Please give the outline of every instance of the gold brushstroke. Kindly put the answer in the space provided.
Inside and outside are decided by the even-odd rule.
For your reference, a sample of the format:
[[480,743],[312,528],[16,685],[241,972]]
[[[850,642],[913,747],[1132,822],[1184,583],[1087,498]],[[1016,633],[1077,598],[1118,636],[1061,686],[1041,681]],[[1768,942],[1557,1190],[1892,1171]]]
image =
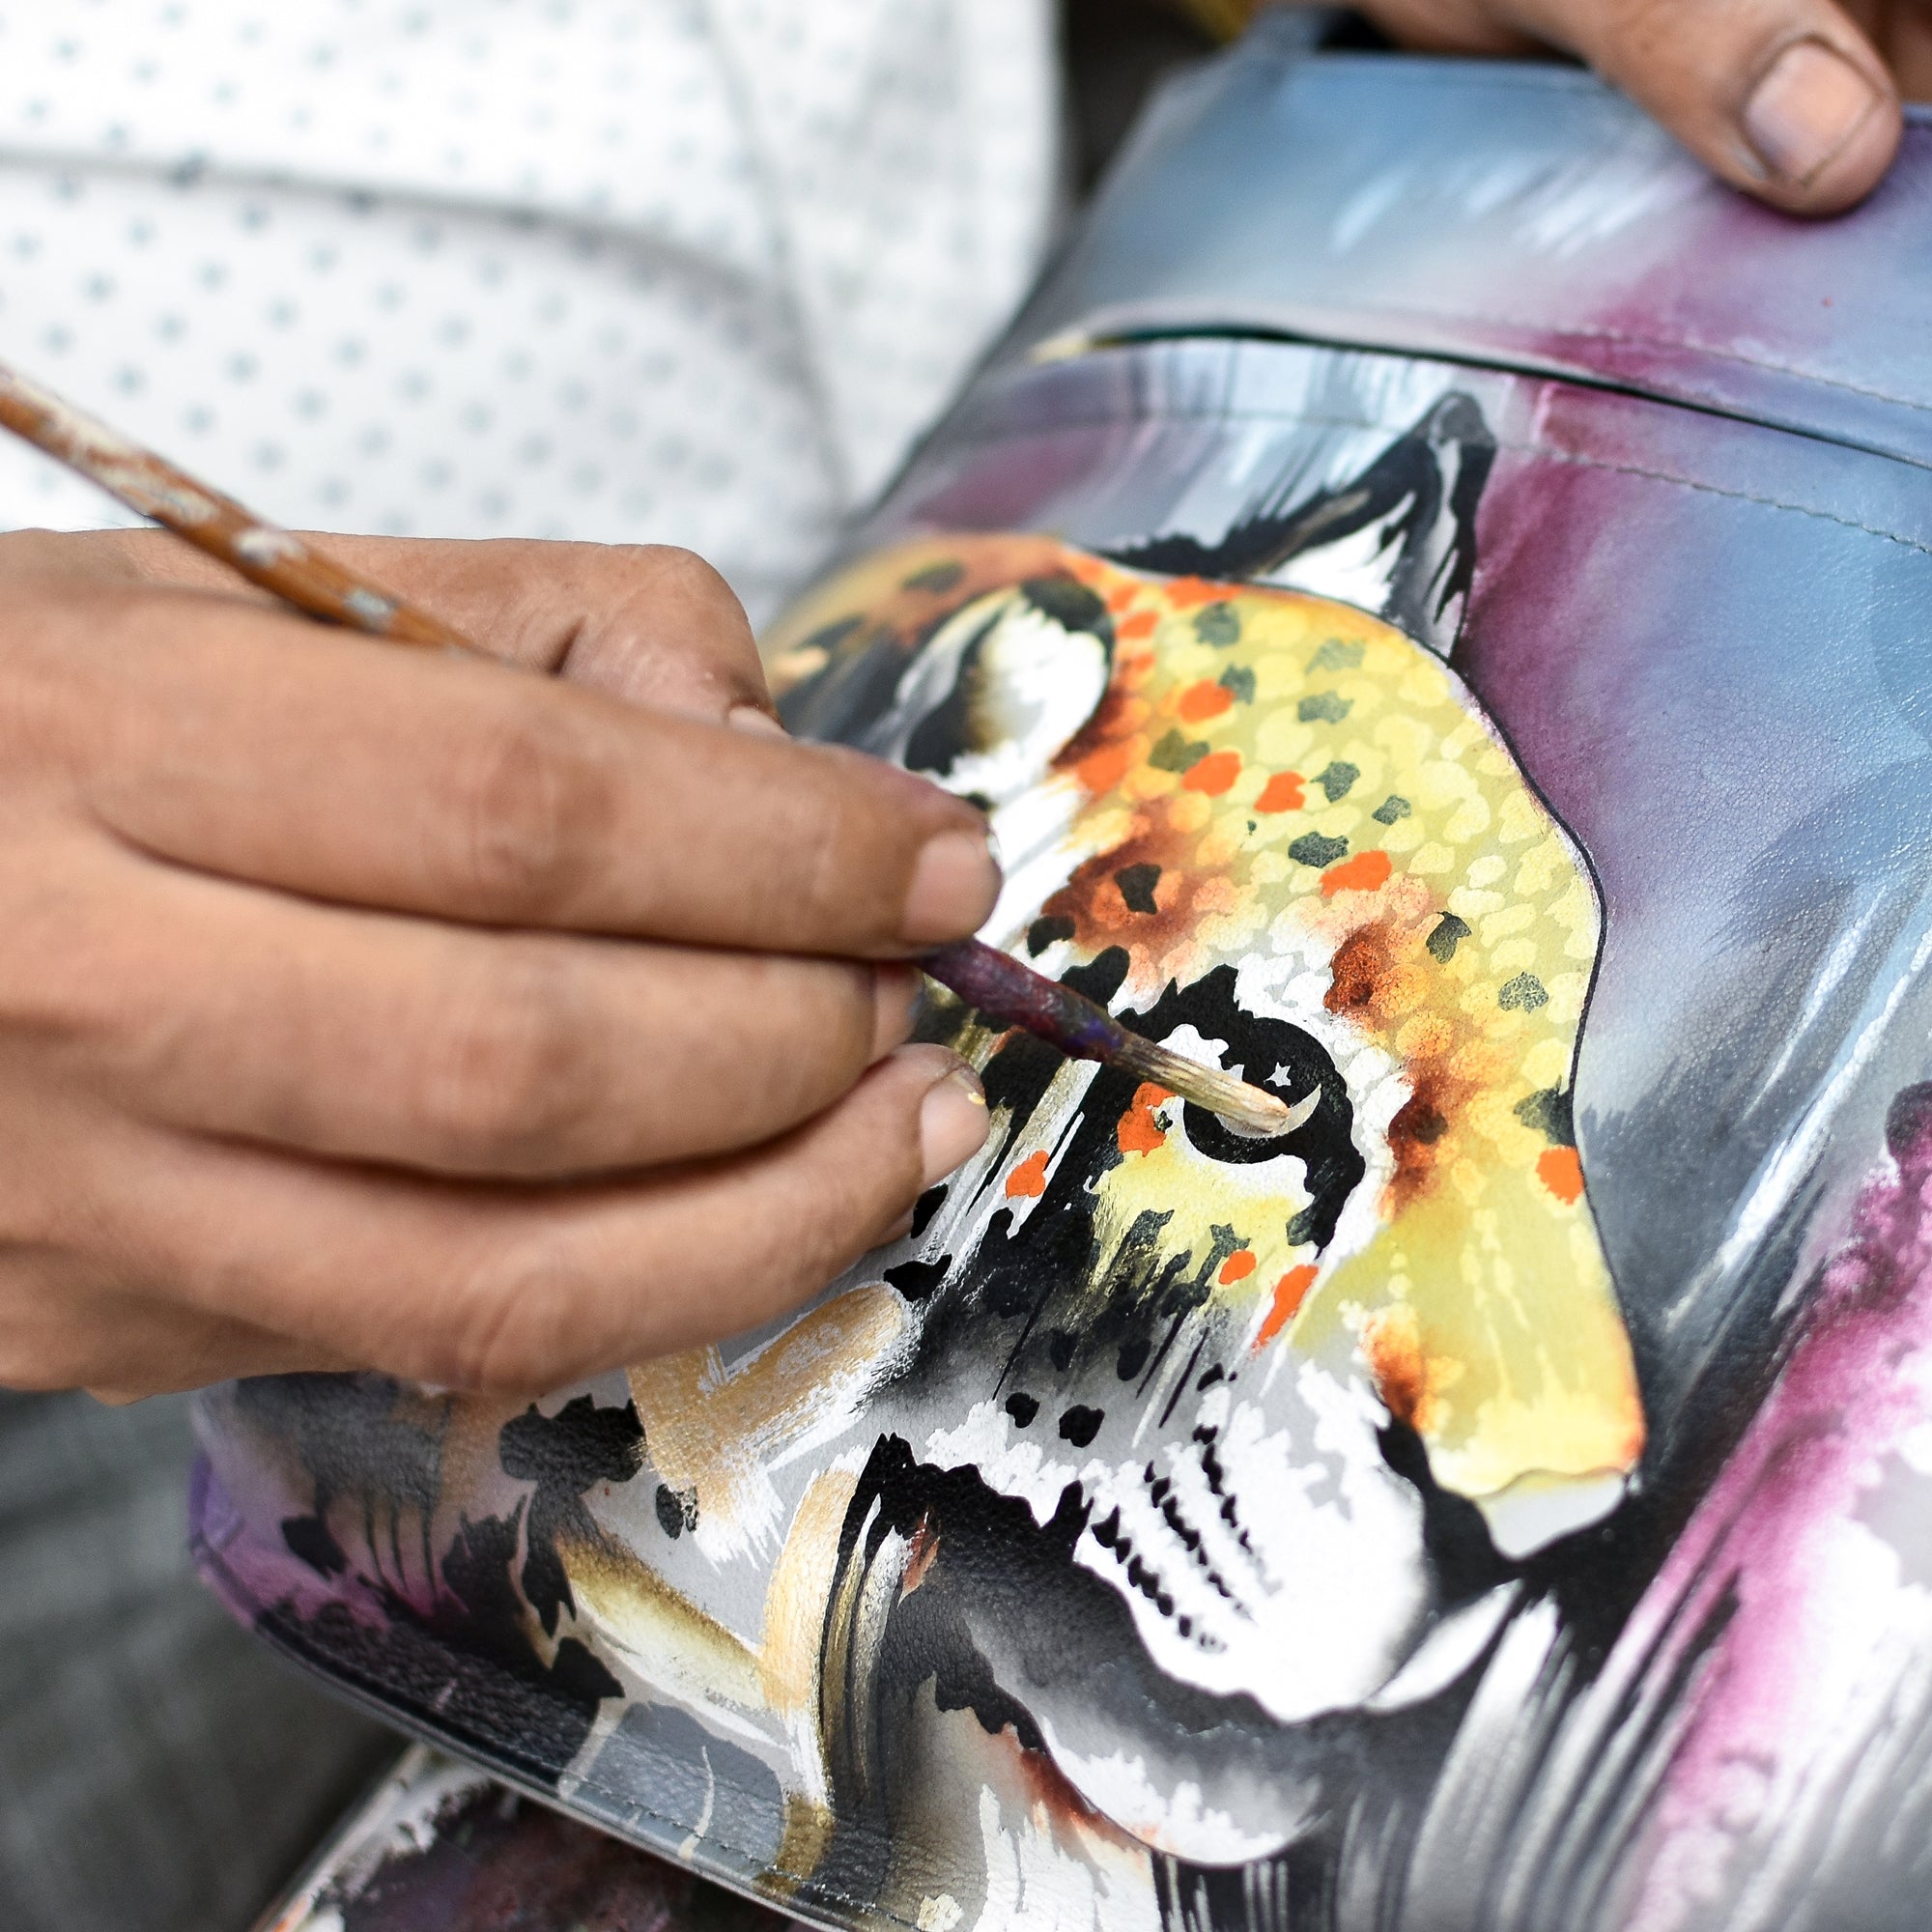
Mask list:
[[814,1714],[818,1691],[819,1653],[824,1634],[825,1609],[836,1577],[840,1531],[858,1484],[854,1472],[834,1468],[815,1476],[802,1498],[767,1589],[763,1639],[759,1659],[764,1694],[772,1708],[788,1716]]
[[876,1283],[853,1289],[816,1309],[739,1369],[727,1371],[714,1347],[635,1366],[627,1373],[654,1468],[672,1490],[697,1493],[701,1517],[754,1534],[769,1485],[765,1465],[848,1400],[889,1361],[907,1331],[906,1304],[890,1287]]
[[792,1896],[816,1871],[831,1843],[836,1821],[830,1805],[801,1791],[786,1789],[783,1795],[783,1820],[779,1847],[762,1877],[762,1886],[781,1896]]
[[593,1541],[567,1541],[560,1550],[581,1621],[589,1624],[653,1686],[687,1698],[696,1707],[724,1702],[752,1713],[764,1709],[763,1682],[756,1652],[652,1571],[633,1550],[611,1538],[600,1536]]

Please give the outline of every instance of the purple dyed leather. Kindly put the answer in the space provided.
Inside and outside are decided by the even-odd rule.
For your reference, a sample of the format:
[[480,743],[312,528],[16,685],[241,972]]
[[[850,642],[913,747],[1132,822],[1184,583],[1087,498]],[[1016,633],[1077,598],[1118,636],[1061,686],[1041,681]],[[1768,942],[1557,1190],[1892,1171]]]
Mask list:
[[1635,108],[1577,69],[1394,56],[1299,56],[1293,19],[1266,20],[1249,44],[1167,95],[1009,341],[1014,354],[1064,331],[1266,330],[1321,342],[1562,373],[1895,454],[1918,465],[1932,462],[1932,110],[1912,108],[1895,170],[1851,219],[1816,224],[1776,213],[1715,182]]

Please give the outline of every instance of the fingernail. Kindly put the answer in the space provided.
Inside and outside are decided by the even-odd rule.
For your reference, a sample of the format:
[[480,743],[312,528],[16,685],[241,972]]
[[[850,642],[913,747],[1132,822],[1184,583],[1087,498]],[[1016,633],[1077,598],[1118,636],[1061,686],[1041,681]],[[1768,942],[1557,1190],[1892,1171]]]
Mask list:
[[962,1062],[954,1065],[928,1091],[922,1104],[920,1124],[923,1185],[931,1186],[957,1168],[982,1145],[988,1131],[989,1116],[983,1090],[972,1069]]
[[789,735],[777,718],[755,705],[745,701],[733,707],[727,713],[725,723],[732,728],[752,734],[784,738]]
[[1820,41],[1806,39],[1786,47],[1760,81],[1744,109],[1744,131],[1768,171],[1792,185],[1806,185],[1844,149],[1864,120],[1879,103],[1879,95],[1865,75]]
[[871,1061],[876,1062],[910,1038],[922,992],[922,978],[916,968],[903,965],[887,965],[874,968],[875,1025]]
[[910,945],[929,945],[969,936],[989,917],[999,893],[1002,878],[985,832],[945,832],[931,838],[921,853],[904,906],[901,937]]

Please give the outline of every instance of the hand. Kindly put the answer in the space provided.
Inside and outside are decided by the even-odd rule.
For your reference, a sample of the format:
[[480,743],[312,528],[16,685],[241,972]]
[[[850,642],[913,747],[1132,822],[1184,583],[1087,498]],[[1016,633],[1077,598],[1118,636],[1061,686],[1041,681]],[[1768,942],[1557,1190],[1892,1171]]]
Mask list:
[[939,1048],[905,1048],[917,975],[895,959],[978,927],[998,889],[979,814],[883,763],[786,740],[773,719],[748,626],[722,581],[682,552],[325,540],[346,561],[433,609],[509,663],[462,662],[323,630],[240,585],[166,536],[0,536],[0,1383],[136,1395],[267,1370],[373,1366],[440,1383],[526,1391],[748,1327],[814,1291],[905,1218],[918,1195],[980,1145],[986,1114],[970,1072]]
[[1554,49],[1576,55],[1640,104],[1719,177],[1782,210],[1815,216],[1842,211],[1868,195],[1889,166],[1901,135],[1900,91],[1913,99],[1932,95],[1932,0],[1356,0],[1361,12],[1397,42],[1412,47],[1489,54],[1520,54]]

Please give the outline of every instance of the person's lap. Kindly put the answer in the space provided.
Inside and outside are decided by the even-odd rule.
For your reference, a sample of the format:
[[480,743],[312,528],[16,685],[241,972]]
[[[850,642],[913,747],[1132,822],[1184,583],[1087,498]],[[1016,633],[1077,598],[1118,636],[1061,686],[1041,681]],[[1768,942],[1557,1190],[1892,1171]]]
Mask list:
[[84,1396],[0,1394],[0,1922],[15,1932],[111,1926],[118,1932],[240,1932],[300,1863],[341,1807],[398,1747],[392,1734],[323,1694],[228,1618],[195,1577],[185,1545],[185,1490],[192,1446],[185,1400],[171,1397],[112,1410]]

